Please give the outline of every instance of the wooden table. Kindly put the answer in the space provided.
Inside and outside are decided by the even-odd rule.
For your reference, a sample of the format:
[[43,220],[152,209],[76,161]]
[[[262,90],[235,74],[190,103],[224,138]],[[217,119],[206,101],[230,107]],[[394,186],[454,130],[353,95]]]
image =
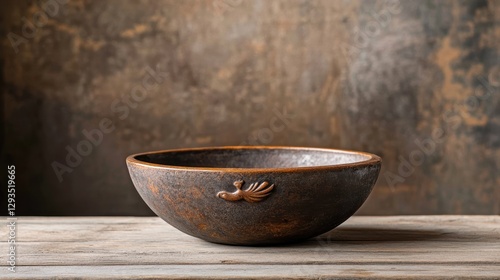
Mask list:
[[[393,278],[438,279],[481,278],[500,279],[500,216],[392,216],[388,217],[353,217],[334,231],[303,243],[285,246],[265,247],[241,247],[212,244],[183,234],[156,217],[17,217],[17,273],[7,271],[7,242],[2,242],[1,268],[0,279],[47,279],[51,277],[95,279],[162,278],[191,279],[212,278],[246,279],[264,278],[294,279],[305,278]],[[2,239],[6,240],[8,231],[6,225],[0,228]]]

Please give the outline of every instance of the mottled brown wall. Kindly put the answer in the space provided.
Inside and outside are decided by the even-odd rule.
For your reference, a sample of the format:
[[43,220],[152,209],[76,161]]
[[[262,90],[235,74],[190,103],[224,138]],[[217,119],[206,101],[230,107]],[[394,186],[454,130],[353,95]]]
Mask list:
[[[15,163],[17,167],[18,214],[150,214],[133,188],[124,163],[125,156],[135,152],[182,147],[248,144],[318,146],[363,150],[382,155],[384,168],[374,192],[359,214],[500,214],[500,66],[499,62],[500,24],[500,1],[250,1],[232,0],[198,1],[51,1],[47,2],[5,1],[1,11],[4,146],[3,164]],[[56,162],[66,165],[67,148],[76,149],[85,138],[81,131],[99,129],[101,121],[107,127],[111,121],[113,131],[104,134],[101,142],[59,181],[51,165]],[[284,127],[270,124],[272,117],[279,117]]]

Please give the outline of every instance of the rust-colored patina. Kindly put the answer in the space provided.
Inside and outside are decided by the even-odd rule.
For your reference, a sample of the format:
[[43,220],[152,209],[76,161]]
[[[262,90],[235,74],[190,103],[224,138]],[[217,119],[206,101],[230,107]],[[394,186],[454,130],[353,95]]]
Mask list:
[[381,165],[381,159],[376,155],[359,152],[314,148],[282,147],[259,147],[215,147],[160,151],[133,155],[127,158],[127,163],[133,183],[143,199],[156,214],[167,222],[185,233],[212,242],[239,245],[261,245],[294,242],[313,237],[333,229],[351,216],[365,201],[377,179]]

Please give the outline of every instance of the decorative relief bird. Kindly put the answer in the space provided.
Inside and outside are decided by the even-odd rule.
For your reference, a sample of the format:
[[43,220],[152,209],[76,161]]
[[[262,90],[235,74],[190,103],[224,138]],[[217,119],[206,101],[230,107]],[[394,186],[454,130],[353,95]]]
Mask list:
[[242,191],[242,187],[245,181],[239,180],[233,183],[237,190],[235,192],[231,193],[225,191],[221,191],[217,193],[217,197],[221,198],[228,201],[238,201],[242,199],[248,202],[258,202],[262,200],[270,194],[274,187],[274,184],[269,185],[269,183],[265,181],[260,184],[256,182],[250,185],[248,189]]

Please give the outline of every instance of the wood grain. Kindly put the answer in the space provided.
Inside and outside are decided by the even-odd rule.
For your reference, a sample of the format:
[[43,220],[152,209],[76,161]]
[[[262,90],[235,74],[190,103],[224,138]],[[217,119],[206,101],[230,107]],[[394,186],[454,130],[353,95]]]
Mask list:
[[[116,217],[19,217],[17,231],[17,273],[0,274],[0,279],[46,279],[50,277],[81,277],[85,279],[128,278],[228,278],[240,279],[251,278],[368,278],[413,278],[417,279],[466,278],[497,279],[500,274],[500,216],[393,216],[389,217],[353,217],[335,230],[306,242],[285,246],[263,247],[248,247],[228,246],[208,243],[181,233],[158,218]],[[7,255],[1,254],[0,262],[6,270]],[[7,236],[6,227],[1,227],[0,235]]]

